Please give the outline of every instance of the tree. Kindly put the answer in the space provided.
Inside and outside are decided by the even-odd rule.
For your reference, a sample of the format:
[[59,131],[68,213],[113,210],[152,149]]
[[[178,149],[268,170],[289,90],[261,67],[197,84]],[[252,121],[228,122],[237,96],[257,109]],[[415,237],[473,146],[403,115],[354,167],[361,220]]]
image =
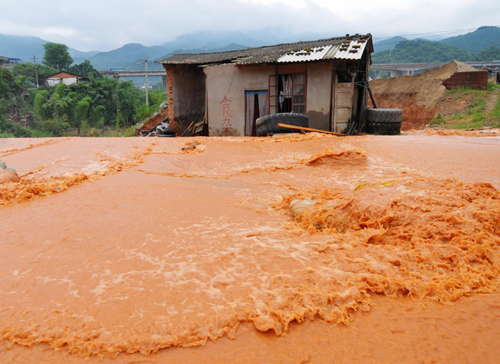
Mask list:
[[23,93],[28,83],[26,79],[26,76],[22,75],[21,75],[17,77],[16,82],[16,94],[20,95],[21,94]]
[[26,62],[22,63],[16,63],[12,70],[15,76],[25,76],[28,83],[35,83],[36,81],[35,76],[34,67],[33,63]]
[[45,50],[43,61],[44,64],[52,68],[60,70],[65,70],[70,67],[73,62],[72,58],[68,51],[68,47],[66,45],[57,43],[47,43],[42,46],[46,49]]
[[78,129],[78,134],[80,134],[80,129],[82,125],[86,127],[83,128],[86,129],[87,117],[88,111],[90,107],[91,97],[87,97],[78,102],[78,103],[76,107],[75,114],[76,126]]
[[3,99],[7,99],[11,93],[12,91],[12,89],[7,80],[5,80],[4,72],[2,71],[5,69],[0,69],[0,100]]
[[93,106],[90,116],[89,120],[92,127],[100,127],[104,126],[104,122],[103,118],[106,111],[105,107],[101,105],[94,107]]
[[64,112],[65,108],[69,105],[71,101],[69,98],[65,97],[65,93],[66,85],[61,83],[56,86],[55,91],[47,102],[42,106],[46,109],[51,110],[56,123],[61,122]]
[[500,59],[500,48],[496,46],[490,46],[489,48],[479,51],[476,56],[477,61],[492,61]]
[[44,90],[41,91],[37,92],[35,97],[34,100],[34,108],[35,114],[40,120],[44,120],[46,118],[51,117],[43,106],[46,102],[48,97],[48,91]]
[[8,69],[4,68],[0,68],[0,98],[7,98],[12,94],[16,87],[15,77],[13,73]]
[[66,117],[67,120],[70,125],[78,128],[78,134],[80,131],[79,124],[76,119],[76,106],[80,98],[78,94],[75,92],[69,92],[67,96],[63,97],[66,101],[66,106],[63,107],[62,112]]
[[102,74],[97,70],[93,67],[89,60],[85,60],[85,61],[79,64],[76,64],[68,68],[68,71],[76,74],[82,76],[90,76],[94,78],[101,79],[103,78]]

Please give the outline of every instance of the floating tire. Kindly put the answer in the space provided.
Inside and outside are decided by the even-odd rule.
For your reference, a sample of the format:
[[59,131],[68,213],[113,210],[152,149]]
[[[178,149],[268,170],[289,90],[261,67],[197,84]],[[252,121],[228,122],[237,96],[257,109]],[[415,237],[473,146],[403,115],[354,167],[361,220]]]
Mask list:
[[292,125],[297,126],[308,127],[309,125],[307,116],[302,114],[294,113],[278,113],[264,116],[256,120],[256,132],[257,136],[267,136],[268,134],[285,133],[291,132],[290,130],[285,128],[279,128],[276,124],[280,123]]
[[401,127],[403,109],[375,108],[366,108],[366,130],[368,133],[384,135],[396,135],[400,133]]

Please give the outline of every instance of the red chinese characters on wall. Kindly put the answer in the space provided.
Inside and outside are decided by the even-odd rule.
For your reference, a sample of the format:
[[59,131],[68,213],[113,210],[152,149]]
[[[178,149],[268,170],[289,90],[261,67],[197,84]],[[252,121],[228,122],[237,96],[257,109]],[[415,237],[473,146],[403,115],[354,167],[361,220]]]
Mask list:
[[230,112],[230,105],[232,101],[230,100],[225,96],[220,103],[222,107],[222,118],[223,116],[222,125],[222,131],[223,135],[231,135],[232,124],[231,119],[233,116]]

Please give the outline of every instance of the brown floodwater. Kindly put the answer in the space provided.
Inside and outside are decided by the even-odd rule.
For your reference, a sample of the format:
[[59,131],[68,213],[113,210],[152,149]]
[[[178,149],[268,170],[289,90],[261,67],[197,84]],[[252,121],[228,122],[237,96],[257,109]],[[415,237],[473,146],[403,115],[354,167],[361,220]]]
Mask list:
[[[18,171],[21,182],[0,184],[0,358],[2,363],[215,363],[254,362],[291,363],[496,362],[500,351],[496,343],[500,336],[500,137],[424,135],[337,137],[310,134],[267,138],[77,138],[0,140],[0,158]],[[182,150],[186,142],[195,142],[196,148]]]

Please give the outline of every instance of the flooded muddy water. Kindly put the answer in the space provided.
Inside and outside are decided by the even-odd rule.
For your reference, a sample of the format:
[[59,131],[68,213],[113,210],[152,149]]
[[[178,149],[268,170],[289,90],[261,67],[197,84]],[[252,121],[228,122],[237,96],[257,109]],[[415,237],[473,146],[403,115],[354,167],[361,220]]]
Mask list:
[[[0,357],[4,363],[143,363],[185,362],[189,363],[264,362],[282,363],[417,362],[494,362],[500,353],[495,343],[499,336],[500,208],[500,137],[406,135],[393,137],[369,136],[346,138],[310,134],[267,138],[174,138],[0,140],[0,158],[18,171],[21,182],[0,184]],[[186,143],[198,143],[194,149],[183,149]]]

